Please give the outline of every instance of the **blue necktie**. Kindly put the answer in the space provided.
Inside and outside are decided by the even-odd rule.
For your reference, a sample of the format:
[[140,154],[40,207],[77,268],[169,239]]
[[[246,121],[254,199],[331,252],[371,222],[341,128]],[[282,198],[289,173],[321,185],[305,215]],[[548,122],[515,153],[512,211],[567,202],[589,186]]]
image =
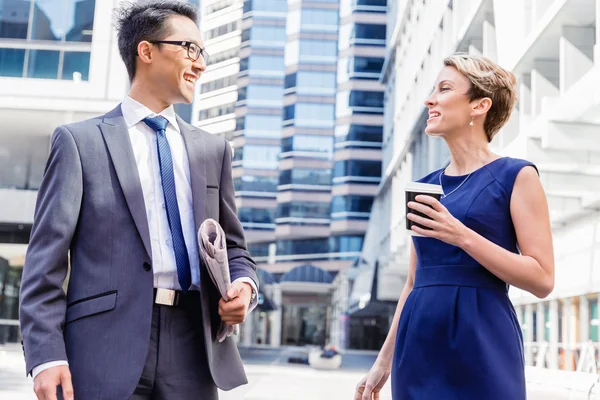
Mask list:
[[189,259],[184,238],[177,199],[172,157],[170,147],[166,137],[166,128],[168,124],[168,120],[161,116],[147,117],[142,121],[156,132],[159,163],[163,191],[168,221],[171,233],[176,262],[178,279],[183,292],[187,292],[191,284],[191,276]]

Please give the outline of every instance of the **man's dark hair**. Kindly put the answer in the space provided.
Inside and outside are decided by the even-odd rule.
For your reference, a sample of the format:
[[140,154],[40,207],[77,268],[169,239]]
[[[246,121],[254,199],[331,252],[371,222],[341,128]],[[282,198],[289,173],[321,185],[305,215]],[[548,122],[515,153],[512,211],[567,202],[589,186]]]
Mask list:
[[118,33],[118,41],[119,51],[127,69],[130,80],[132,82],[136,72],[137,45],[142,41],[160,40],[169,35],[169,25],[167,22],[170,17],[180,15],[188,18],[197,23],[198,14],[196,8],[189,4],[177,1],[160,0],[146,1],[142,4],[134,3],[127,3],[118,9],[115,14],[116,26]]

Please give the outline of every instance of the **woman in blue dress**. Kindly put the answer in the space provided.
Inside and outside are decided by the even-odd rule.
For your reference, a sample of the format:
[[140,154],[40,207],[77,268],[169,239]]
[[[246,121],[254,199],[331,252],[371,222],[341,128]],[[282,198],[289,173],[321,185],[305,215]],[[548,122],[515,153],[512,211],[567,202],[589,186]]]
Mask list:
[[524,160],[497,156],[490,151],[488,144],[509,118],[516,101],[516,81],[515,76],[484,57],[456,54],[445,59],[433,91],[425,103],[430,112],[425,133],[444,138],[450,150],[450,162],[447,167],[427,175],[420,182],[441,185],[444,193],[439,201],[430,196],[419,196],[408,207],[427,215],[430,220],[409,212],[407,218],[428,228],[413,227],[414,234],[411,248],[408,278],[400,297],[389,334],[371,371],[357,385],[355,400],[378,400],[380,391],[390,375],[394,400],[526,400],[522,335],[514,309],[508,297],[508,289],[511,285],[527,291],[540,298],[546,297],[554,288],[554,257],[547,200],[534,165]]

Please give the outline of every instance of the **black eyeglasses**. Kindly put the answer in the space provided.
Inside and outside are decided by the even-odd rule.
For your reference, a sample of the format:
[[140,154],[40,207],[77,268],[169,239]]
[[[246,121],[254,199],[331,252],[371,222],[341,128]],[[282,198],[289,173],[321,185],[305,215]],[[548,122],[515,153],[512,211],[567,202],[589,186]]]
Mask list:
[[157,44],[169,44],[181,46],[187,48],[189,58],[195,61],[199,59],[201,55],[206,65],[208,65],[209,56],[206,50],[193,42],[187,41],[150,41],[150,43]]

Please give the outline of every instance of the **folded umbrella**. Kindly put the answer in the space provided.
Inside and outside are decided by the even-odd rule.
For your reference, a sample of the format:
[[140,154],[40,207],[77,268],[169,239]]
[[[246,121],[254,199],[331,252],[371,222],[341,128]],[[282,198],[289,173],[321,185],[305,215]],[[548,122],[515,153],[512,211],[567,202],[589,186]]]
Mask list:
[[[227,293],[231,286],[231,281],[227,255],[227,250],[225,233],[217,221],[210,219],[206,219],[202,224],[198,232],[198,242],[200,255],[204,261],[213,282],[224,300],[229,301]],[[219,343],[232,334],[239,335],[239,325],[228,326],[222,321],[217,336]]]

